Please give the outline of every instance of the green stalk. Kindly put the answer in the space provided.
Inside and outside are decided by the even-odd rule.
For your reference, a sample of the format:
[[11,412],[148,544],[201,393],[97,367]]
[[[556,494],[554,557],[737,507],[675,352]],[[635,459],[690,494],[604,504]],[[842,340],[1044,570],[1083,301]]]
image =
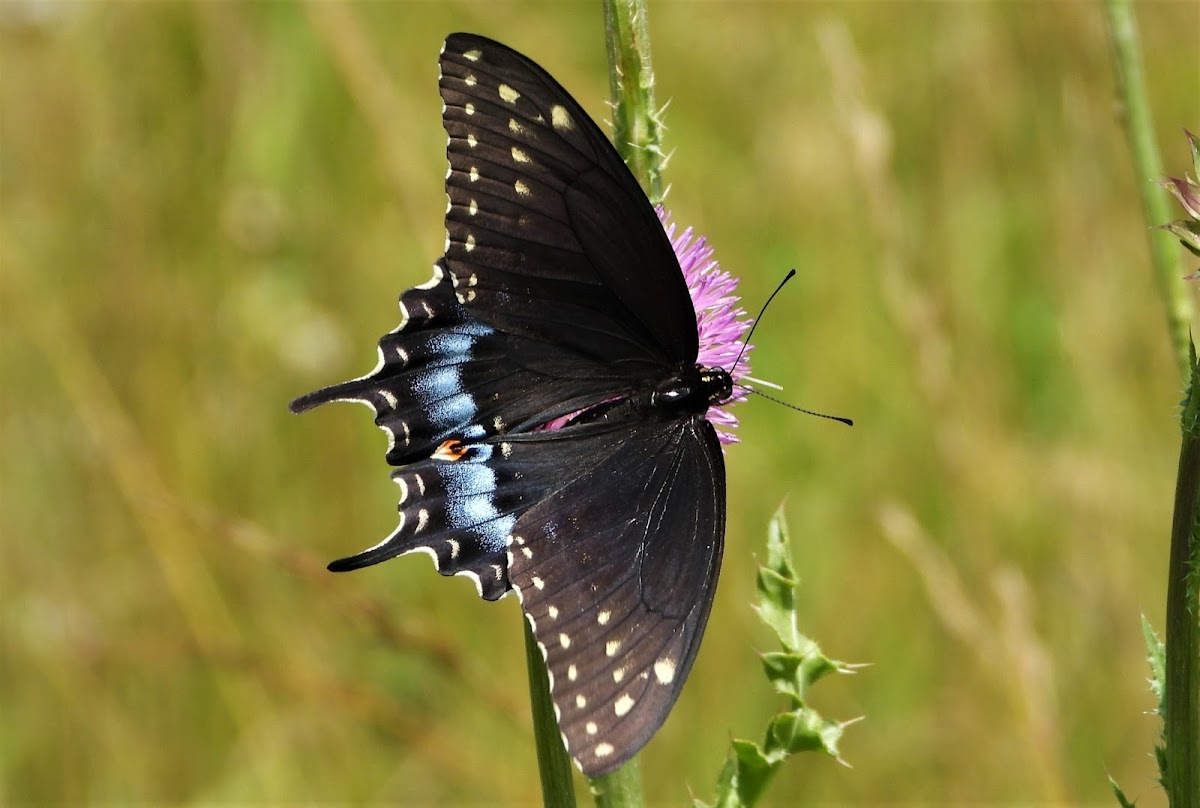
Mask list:
[[597,808],[625,808],[629,806],[642,806],[644,802],[643,795],[639,760],[636,756],[620,768],[609,774],[590,780],[590,784]]
[[1200,380],[1193,357],[1192,378],[1181,419],[1183,435],[1179,462],[1168,572],[1164,693],[1162,711],[1164,721],[1162,763],[1163,784],[1172,808],[1200,808],[1200,612],[1197,608],[1197,560],[1200,555],[1197,515],[1200,510]]
[[[645,0],[604,0],[603,7],[613,109],[613,144],[654,205],[662,201],[662,170],[665,160],[661,147],[663,127],[654,102],[654,79],[651,61],[647,13]],[[615,771],[590,780],[591,789],[599,808],[633,808],[644,804],[640,765],[636,756]]]
[[[618,152],[654,204],[659,204],[663,197],[662,170],[667,159],[661,148],[663,127],[654,99],[654,85],[645,0],[604,0],[603,7],[613,109],[613,140]],[[545,805],[574,805],[574,797],[570,787],[570,766],[559,738],[542,657],[531,632],[526,625],[526,642],[535,728]],[[639,760],[635,757],[614,772],[590,780],[590,786],[599,808],[633,808],[644,805]]]
[[[1168,199],[1155,182],[1164,176],[1150,113],[1143,75],[1138,35],[1130,0],[1104,0],[1123,120],[1129,142],[1146,222],[1152,229],[1172,219]],[[1183,381],[1189,378],[1189,334],[1194,313],[1192,304],[1184,285],[1176,240],[1163,230],[1148,229],[1152,262],[1165,308],[1169,334]]]
[[[1163,742],[1159,757],[1163,785],[1172,808],[1200,808],[1200,608],[1197,603],[1197,570],[1200,551],[1197,516],[1200,505],[1200,382],[1189,332],[1193,313],[1190,299],[1185,293],[1175,240],[1162,230],[1149,229],[1152,262],[1164,302],[1169,333],[1188,390],[1181,419],[1182,435],[1168,567],[1165,668],[1160,711],[1164,719]],[[1146,223],[1152,228],[1170,220],[1167,198],[1149,182],[1163,176],[1146,94],[1136,28],[1130,0],[1104,0],[1127,134],[1136,172],[1141,179],[1140,190]]]
[[544,806],[548,808],[572,808],[576,805],[570,761],[563,744],[555,715],[544,658],[528,621],[522,615],[530,689],[532,717]]
[[649,33],[645,0],[604,0],[603,5],[610,76],[610,88],[613,104],[613,142],[624,161],[642,186],[652,204],[660,204],[664,198],[662,176],[667,157],[662,150],[663,125],[654,98],[654,76],[651,62]]

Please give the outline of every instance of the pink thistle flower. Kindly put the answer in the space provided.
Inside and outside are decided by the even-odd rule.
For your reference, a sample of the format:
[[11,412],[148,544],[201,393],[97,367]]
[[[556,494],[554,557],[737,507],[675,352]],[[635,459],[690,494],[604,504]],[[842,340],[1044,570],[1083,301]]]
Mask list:
[[[735,385],[730,399],[709,407],[705,417],[713,423],[720,441],[726,445],[740,441],[733,432],[739,420],[725,408],[748,397],[746,390],[736,384],[749,375],[749,358],[753,345],[747,344],[742,354],[742,342],[752,323],[738,305],[739,297],[735,294],[738,281],[712,259],[713,249],[702,236],[697,237],[690,227],[676,234],[676,225],[670,221],[670,214],[660,204],[656,210],[683,273],[697,319],[699,349],[696,363],[704,367],[724,369],[730,373]],[[585,409],[551,420],[538,430],[557,430],[568,424]],[[734,367],[740,353],[741,361]]]
[[747,392],[736,384],[749,374],[748,359],[753,346],[748,344],[737,367],[732,367],[742,349],[742,342],[752,323],[738,304],[739,298],[736,294],[737,279],[721,269],[718,262],[712,259],[713,249],[703,236],[696,236],[690,226],[677,233],[676,224],[670,222],[670,213],[658,205],[656,211],[670,241],[685,278],[696,314],[699,339],[698,363],[705,367],[720,367],[730,372],[735,383],[732,396],[727,401],[711,406],[705,416],[714,424],[723,445],[739,441],[732,431],[738,426],[738,420],[727,408],[734,403],[745,400]]

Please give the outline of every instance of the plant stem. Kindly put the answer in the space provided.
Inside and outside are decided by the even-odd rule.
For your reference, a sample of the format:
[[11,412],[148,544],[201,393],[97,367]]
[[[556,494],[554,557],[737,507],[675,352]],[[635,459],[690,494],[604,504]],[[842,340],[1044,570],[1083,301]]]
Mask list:
[[640,765],[636,756],[615,771],[591,780],[590,784],[597,808],[624,808],[628,806],[639,806],[643,805]]
[[603,5],[613,107],[613,142],[624,161],[642,186],[652,204],[658,205],[663,199],[662,171],[667,159],[661,148],[663,127],[654,98],[654,76],[651,61],[649,33],[645,0],[604,0]]
[[[1197,515],[1200,498],[1200,386],[1189,331],[1193,313],[1190,299],[1185,293],[1175,240],[1162,230],[1149,230],[1152,261],[1165,305],[1169,334],[1188,392],[1181,421],[1183,434],[1177,479],[1168,571],[1164,692],[1161,709],[1164,721],[1162,757],[1159,764],[1171,808],[1200,808],[1200,613],[1194,575],[1197,556]],[[1141,177],[1140,192],[1146,223],[1152,227],[1166,223],[1171,218],[1166,196],[1153,188],[1149,180],[1163,176],[1147,100],[1131,0],[1104,0],[1124,119],[1136,173]]]
[[1196,604],[1195,565],[1200,539],[1197,534],[1197,516],[1200,505],[1200,381],[1192,364],[1193,375],[1181,420],[1183,433],[1178,472],[1168,572],[1164,695],[1162,708],[1164,723],[1164,749],[1163,782],[1172,808],[1197,808],[1200,804],[1200,616]]
[[570,761],[563,745],[554,711],[544,659],[528,621],[522,615],[530,689],[532,717],[544,805],[548,808],[572,808],[576,805]]
[[[645,191],[652,204],[658,204],[663,197],[661,173],[665,160],[661,149],[662,127],[654,102],[654,78],[651,60],[646,0],[603,0],[603,8],[613,110],[613,140],[617,151]],[[636,756],[614,772],[591,780],[590,785],[600,808],[631,808],[644,804],[639,761]]]
[[[1171,214],[1167,197],[1154,182],[1164,176],[1151,119],[1143,75],[1137,29],[1130,0],[1104,0],[1123,120],[1129,142],[1146,222],[1153,228],[1170,220]],[[1183,381],[1189,379],[1189,333],[1193,316],[1193,307],[1184,285],[1176,240],[1165,231],[1152,229],[1148,230],[1152,262],[1165,307],[1169,334]]]

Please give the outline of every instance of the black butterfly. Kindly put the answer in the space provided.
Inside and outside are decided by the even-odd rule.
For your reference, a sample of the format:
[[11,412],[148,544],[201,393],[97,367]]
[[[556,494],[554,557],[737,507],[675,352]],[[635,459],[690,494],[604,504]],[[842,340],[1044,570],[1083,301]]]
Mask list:
[[[296,413],[335,399],[368,403],[391,440],[386,456],[400,489],[400,525],[382,544],[329,566],[339,572],[420,550],[431,555],[441,574],[467,575],[489,601],[515,589],[544,654],[560,727],[569,752],[588,777],[610,772],[635,754],[664,722],[694,661],[712,604],[723,548],[726,496],[722,448],[705,412],[733,393],[728,371],[698,366],[698,323],[678,260],[650,203],[606,137],[564,89],[534,61],[481,36],[459,33],[447,37],[440,60],[444,126],[448,134],[446,249],[430,281],[401,295],[402,323],[379,341],[379,366],[367,376],[305,395],[290,405]],[[560,429],[543,427],[566,417]]]

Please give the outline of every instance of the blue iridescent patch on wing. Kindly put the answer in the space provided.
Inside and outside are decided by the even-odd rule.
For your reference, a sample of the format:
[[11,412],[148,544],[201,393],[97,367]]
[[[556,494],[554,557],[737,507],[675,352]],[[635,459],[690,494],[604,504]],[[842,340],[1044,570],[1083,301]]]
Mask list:
[[476,539],[487,552],[503,551],[516,520],[515,516],[503,514],[497,507],[495,496],[498,484],[496,473],[489,464],[496,447],[488,445],[472,446],[471,458],[439,464],[436,469],[446,493],[445,505],[446,523],[452,529],[462,531]]

